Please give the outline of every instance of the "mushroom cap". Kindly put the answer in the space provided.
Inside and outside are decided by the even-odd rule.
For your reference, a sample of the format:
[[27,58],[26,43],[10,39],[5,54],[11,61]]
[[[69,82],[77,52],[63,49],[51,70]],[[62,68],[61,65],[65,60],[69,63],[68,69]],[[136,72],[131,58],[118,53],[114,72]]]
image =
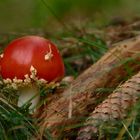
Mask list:
[[13,41],[6,47],[4,51],[4,55],[1,60],[1,74],[4,79],[8,78],[13,79],[15,78],[24,80],[26,74],[31,75],[31,68],[34,68],[37,72],[36,76],[37,76],[38,79],[44,79],[49,82],[58,80],[62,77],[64,76],[64,66],[63,61],[57,48],[53,43],[46,39],[42,37],[36,36],[24,36]]

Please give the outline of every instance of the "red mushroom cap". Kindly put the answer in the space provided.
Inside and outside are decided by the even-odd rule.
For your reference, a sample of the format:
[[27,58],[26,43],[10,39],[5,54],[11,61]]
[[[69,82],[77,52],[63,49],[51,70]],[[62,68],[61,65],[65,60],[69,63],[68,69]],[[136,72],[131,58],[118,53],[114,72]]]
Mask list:
[[1,72],[2,76],[5,80],[7,78],[14,79],[15,77],[18,79],[24,79],[26,74],[30,75],[31,73],[30,69],[31,69],[32,66],[37,72],[37,77],[40,79],[44,79],[48,81],[49,82],[55,80],[55,81],[59,79],[64,76],[64,65],[61,57],[59,52],[57,48],[53,43],[46,39],[42,37],[34,36],[24,36],[26,37],[19,38],[13,41],[8,45],[4,51],[4,55],[1,61]]

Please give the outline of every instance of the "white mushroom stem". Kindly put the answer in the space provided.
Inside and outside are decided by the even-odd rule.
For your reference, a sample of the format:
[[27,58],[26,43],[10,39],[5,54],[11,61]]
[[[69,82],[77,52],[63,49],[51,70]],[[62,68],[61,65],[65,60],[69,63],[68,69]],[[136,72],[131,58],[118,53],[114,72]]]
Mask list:
[[[21,106],[28,104],[28,103],[30,104],[31,102],[30,108],[29,106],[30,112],[30,113],[34,112],[39,102],[40,98],[39,92],[37,87],[36,86],[32,84],[33,85],[27,86],[23,86],[23,88],[21,88],[19,92],[20,92],[19,94],[18,105],[17,103],[18,107],[23,107]],[[31,81],[31,79],[36,80],[38,79],[36,77],[37,71],[31,64],[30,70],[31,74],[30,77],[27,73],[25,76],[25,78],[24,82],[26,83],[30,83]]]
[[30,112],[30,113],[34,112],[39,102],[40,98],[39,92],[37,88],[38,87],[32,86],[28,86],[30,87],[25,87],[19,90],[20,94],[19,92],[20,96],[19,94],[18,104],[17,102],[18,107],[21,107],[29,103],[30,104],[31,102],[30,108],[29,106]]
[[19,98],[17,104],[18,107],[23,107],[23,106],[28,104],[30,105],[29,107],[30,113],[34,113],[36,109],[38,104],[39,104],[40,97],[39,90],[37,84],[37,83],[40,84],[45,84],[48,82],[44,79],[38,79],[36,75],[37,75],[37,71],[31,64],[30,70],[31,74],[29,76],[28,74],[24,75],[24,80],[20,79],[16,79],[18,78],[16,77],[13,79],[12,80],[8,78],[3,80],[6,85],[9,86],[9,84],[12,88],[17,90],[18,89],[19,94]]

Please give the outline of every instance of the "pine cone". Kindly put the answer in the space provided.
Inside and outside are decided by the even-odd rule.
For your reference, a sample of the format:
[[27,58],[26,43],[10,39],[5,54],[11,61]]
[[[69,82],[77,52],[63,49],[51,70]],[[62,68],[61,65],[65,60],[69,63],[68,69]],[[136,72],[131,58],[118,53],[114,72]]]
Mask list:
[[134,76],[123,84],[119,86],[118,87],[111,95],[109,95],[107,99],[103,101],[100,105],[97,106],[90,116],[86,121],[84,125],[86,127],[81,128],[78,134],[77,140],[93,140],[97,138],[99,126],[106,122],[113,123],[113,122],[124,118],[127,114],[128,109],[132,108],[135,104],[140,98],[140,72]]

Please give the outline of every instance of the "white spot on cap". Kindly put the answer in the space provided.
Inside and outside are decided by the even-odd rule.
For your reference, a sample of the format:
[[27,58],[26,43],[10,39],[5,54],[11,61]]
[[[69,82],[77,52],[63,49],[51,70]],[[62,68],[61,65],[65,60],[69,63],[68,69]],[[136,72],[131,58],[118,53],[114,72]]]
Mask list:
[[1,55],[0,53],[0,57],[3,58],[4,56],[3,52]]
[[2,81],[6,84],[11,84],[12,82],[13,81],[9,78],[5,79]]
[[37,76],[37,71],[31,64],[30,71],[31,73],[30,78],[34,80],[36,80],[37,79],[36,74]]
[[46,60],[50,60],[53,56],[51,46],[49,43],[49,52],[47,52],[44,58]]

